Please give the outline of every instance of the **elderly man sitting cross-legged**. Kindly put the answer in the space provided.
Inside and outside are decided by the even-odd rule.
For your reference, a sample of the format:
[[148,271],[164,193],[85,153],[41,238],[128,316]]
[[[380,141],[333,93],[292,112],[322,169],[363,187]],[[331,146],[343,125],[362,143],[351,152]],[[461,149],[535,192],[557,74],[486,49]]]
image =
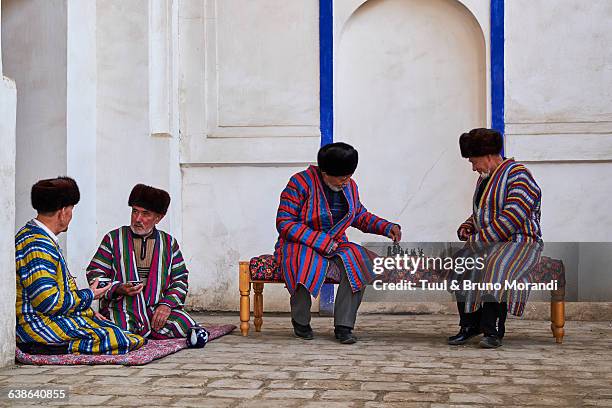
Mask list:
[[111,320],[123,328],[153,339],[162,339],[188,337],[190,347],[203,347],[208,339],[208,332],[199,326],[183,308],[188,289],[188,272],[177,241],[169,234],[155,227],[166,214],[170,201],[170,196],[166,191],[138,183],[133,189],[129,197],[128,205],[132,207],[131,224],[114,230],[105,235],[99,248],[87,269],[87,276],[90,281],[102,277],[113,280],[108,291],[101,300],[101,312]]
[[17,345],[22,351],[32,354],[124,354],[145,344],[145,339],[139,335],[130,333],[111,323],[91,308],[93,300],[103,296],[109,287],[100,288],[96,278],[88,289],[78,289],[74,278],[70,273],[59,245],[57,235],[67,230],[72,218],[73,209],[80,199],[79,189],[75,181],[67,176],[54,179],[41,180],[32,187],[31,194],[32,205],[38,212],[38,216],[20,229],[15,238],[16,274],[16,331]]

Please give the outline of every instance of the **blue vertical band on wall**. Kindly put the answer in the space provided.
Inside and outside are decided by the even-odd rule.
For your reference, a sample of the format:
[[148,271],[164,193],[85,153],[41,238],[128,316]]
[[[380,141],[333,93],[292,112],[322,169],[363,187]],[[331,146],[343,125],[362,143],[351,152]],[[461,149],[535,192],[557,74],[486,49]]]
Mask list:
[[491,0],[490,6],[491,40],[491,88],[492,128],[497,130],[504,135],[505,131],[504,104],[504,40],[505,35],[504,30],[504,0]]
[[[333,125],[334,121],[333,112],[333,0],[319,0],[319,41],[320,83],[320,118],[321,146],[328,144],[333,142]],[[324,284],[320,293],[320,315],[332,315],[334,302],[334,287],[330,284]]]

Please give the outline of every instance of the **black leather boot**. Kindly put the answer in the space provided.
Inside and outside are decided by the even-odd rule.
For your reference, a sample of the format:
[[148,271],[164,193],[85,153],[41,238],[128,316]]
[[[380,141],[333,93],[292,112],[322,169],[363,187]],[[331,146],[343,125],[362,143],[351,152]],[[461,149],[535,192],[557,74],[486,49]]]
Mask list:
[[344,326],[336,326],[334,331],[336,339],[342,344],[353,344],[357,342],[357,339],[352,332],[352,328]]
[[458,333],[454,336],[448,337],[448,345],[461,345],[466,343],[472,338],[481,334],[481,332],[479,329],[470,327],[461,327]]
[[296,322],[295,320],[291,319],[292,324],[294,329],[294,332],[296,336],[306,340],[312,340],[314,337],[313,331],[310,325],[311,324],[306,325],[302,325]]

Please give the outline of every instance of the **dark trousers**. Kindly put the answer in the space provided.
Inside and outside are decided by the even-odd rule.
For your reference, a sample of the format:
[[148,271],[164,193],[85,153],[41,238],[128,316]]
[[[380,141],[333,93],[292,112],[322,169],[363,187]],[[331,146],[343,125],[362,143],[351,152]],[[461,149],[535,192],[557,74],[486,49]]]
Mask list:
[[[354,328],[357,312],[361,302],[365,288],[360,291],[353,293],[345,271],[343,271],[337,292],[334,307],[334,326],[341,326]],[[304,326],[310,324],[311,316],[310,310],[311,304],[311,296],[307,289],[302,285],[298,285],[297,290],[290,300],[292,318],[299,324]]]
[[494,335],[500,338],[503,338],[505,331],[505,323],[507,315],[507,302],[500,303],[492,300],[483,303],[477,311],[470,313],[465,312],[465,302],[458,301],[457,304],[460,317],[460,326],[463,328],[479,328],[486,335]]

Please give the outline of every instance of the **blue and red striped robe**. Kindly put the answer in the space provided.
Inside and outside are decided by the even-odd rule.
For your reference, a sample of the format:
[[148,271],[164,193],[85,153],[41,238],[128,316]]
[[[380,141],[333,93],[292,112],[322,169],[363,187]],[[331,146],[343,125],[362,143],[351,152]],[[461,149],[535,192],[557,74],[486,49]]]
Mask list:
[[[142,292],[135,296],[117,296],[116,288],[122,283],[139,279],[133,248],[133,234],[129,226],[123,226],[106,234],[87,269],[87,277],[90,282],[99,277],[108,277],[114,282],[101,300],[100,305],[100,312],[124,329],[157,339],[180,337],[186,337],[189,327],[198,325],[183,309],[188,289],[188,272],[177,241],[170,235],[165,232],[155,229],[155,246],[146,285]],[[151,329],[151,320],[156,307],[161,304],[170,306],[171,313],[165,326],[157,332]]]
[[[479,278],[480,282],[499,283],[503,285],[505,280],[523,282],[529,282],[531,270],[539,260],[542,244],[540,223],[541,211],[541,190],[530,172],[525,166],[510,159],[505,159],[492,173],[485,186],[480,200],[476,202],[476,192],[473,200],[473,213],[460,227],[471,227],[475,232],[468,240],[468,244],[483,244],[488,251],[488,256],[484,270]],[[529,291],[508,291],[502,290],[491,293],[498,301],[508,301],[508,312],[519,316],[523,314]],[[471,311],[477,310],[484,292],[472,291],[471,300],[466,302],[466,307]],[[476,188],[477,193],[483,180],[479,178]]]
[[[324,281],[331,256],[339,256],[343,263],[353,292],[359,291],[376,277],[372,271],[372,261],[363,247],[348,241],[345,232],[351,225],[364,232],[388,236],[394,224],[372,214],[361,204],[356,183],[351,179],[342,190],[348,203],[348,212],[344,218],[332,225],[332,216],[325,195],[320,174],[316,165],[309,168],[292,176],[282,193],[276,219],[276,225],[279,235],[275,250],[275,260],[279,265],[284,276],[287,288],[291,294],[295,293],[298,284],[302,284],[313,296],[317,297]],[[334,242],[338,242],[339,246],[335,251],[331,252]]]
[[47,345],[67,344],[69,353],[82,354],[124,354],[145,344],[145,339],[138,335],[130,333],[113,324],[96,318],[91,306],[94,299],[92,289],[78,289],[74,279],[70,274],[60,249],[55,240],[42,228],[30,220],[15,236],[16,275],[16,337],[18,343],[35,343]]

